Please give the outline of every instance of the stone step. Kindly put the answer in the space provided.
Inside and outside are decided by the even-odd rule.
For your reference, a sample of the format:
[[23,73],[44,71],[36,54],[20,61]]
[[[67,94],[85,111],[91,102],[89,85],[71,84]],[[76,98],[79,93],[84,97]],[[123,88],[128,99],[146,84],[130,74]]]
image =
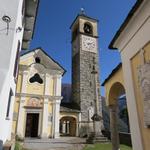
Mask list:
[[97,137],[94,139],[99,140],[107,140],[107,138],[105,137]]
[[88,140],[86,141],[88,144],[101,143],[109,143],[111,141],[107,140]]
[[94,141],[97,143],[102,142],[110,142],[107,138],[106,139],[100,140],[95,139]]
[[90,144],[99,143],[104,143],[109,142],[108,138],[103,136],[95,136],[95,134],[90,134],[90,135],[86,141],[86,142]]

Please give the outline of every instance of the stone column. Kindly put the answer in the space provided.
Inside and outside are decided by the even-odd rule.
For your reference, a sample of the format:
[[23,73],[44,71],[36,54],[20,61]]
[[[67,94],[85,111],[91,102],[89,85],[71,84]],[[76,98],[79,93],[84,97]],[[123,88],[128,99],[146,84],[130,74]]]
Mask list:
[[70,130],[69,132],[69,121],[67,121],[66,124],[67,128],[67,132],[65,133],[69,134]]
[[62,126],[62,133],[65,134],[66,132],[66,125],[65,121],[63,121]]
[[[25,102],[26,97],[21,97],[20,102],[18,114],[17,130],[17,134],[20,138],[24,138],[25,134],[25,132],[24,134],[26,127],[25,120],[24,116],[25,118],[25,112],[24,108]],[[24,71],[23,74],[22,86],[21,93],[26,93],[26,89],[27,87],[26,83],[27,83],[28,72],[26,71]]]
[[77,121],[76,126],[76,136],[79,136],[79,123]]
[[118,118],[117,109],[117,105],[113,105],[109,107],[110,109],[110,124],[111,136],[112,146],[112,150],[119,150],[119,139],[118,124]]
[[99,85],[97,79],[98,79],[97,74],[98,76],[98,72],[96,71],[94,65],[93,67],[93,71],[91,72],[93,75],[95,90],[94,88],[95,92],[95,113],[92,118],[93,120],[93,124],[95,135],[96,136],[103,136],[101,131],[102,129],[102,116],[101,116],[102,114],[100,112],[100,104],[99,100],[98,85]]

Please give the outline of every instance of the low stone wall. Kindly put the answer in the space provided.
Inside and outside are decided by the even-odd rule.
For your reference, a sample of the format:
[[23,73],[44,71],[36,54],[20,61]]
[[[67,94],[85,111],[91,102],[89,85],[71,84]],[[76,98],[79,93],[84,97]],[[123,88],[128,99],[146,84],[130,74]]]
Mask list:
[[[132,147],[131,134],[130,133],[120,132],[119,135],[120,144],[124,144]],[[104,136],[105,136],[109,139],[111,140],[110,131],[107,131],[103,130],[102,132]]]

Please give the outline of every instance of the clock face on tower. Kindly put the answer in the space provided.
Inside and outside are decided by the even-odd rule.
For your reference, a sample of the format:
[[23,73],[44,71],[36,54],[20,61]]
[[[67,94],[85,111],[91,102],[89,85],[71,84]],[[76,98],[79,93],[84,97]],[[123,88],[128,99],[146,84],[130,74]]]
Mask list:
[[82,35],[81,39],[82,37],[82,50],[87,51],[93,52],[96,53],[97,51],[97,42],[96,38],[91,37],[83,35]]

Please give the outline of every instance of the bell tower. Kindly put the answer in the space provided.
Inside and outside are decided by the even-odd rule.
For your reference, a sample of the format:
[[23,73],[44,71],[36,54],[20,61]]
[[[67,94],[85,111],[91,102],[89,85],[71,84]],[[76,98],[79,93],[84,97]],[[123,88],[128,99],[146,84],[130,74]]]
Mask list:
[[[82,13],[77,16],[73,22],[71,26],[72,38],[72,98],[73,102],[77,104],[78,107],[81,111],[81,119],[80,126],[81,128],[79,132],[80,135],[83,136],[89,132],[89,126],[92,126],[92,121],[91,117],[96,113],[98,113],[100,117],[101,115],[102,117],[102,110],[100,93],[99,74],[99,65],[98,61],[99,57],[98,50],[98,20],[95,19],[87,16],[82,12]],[[97,75],[93,74],[93,71],[95,71]]]

